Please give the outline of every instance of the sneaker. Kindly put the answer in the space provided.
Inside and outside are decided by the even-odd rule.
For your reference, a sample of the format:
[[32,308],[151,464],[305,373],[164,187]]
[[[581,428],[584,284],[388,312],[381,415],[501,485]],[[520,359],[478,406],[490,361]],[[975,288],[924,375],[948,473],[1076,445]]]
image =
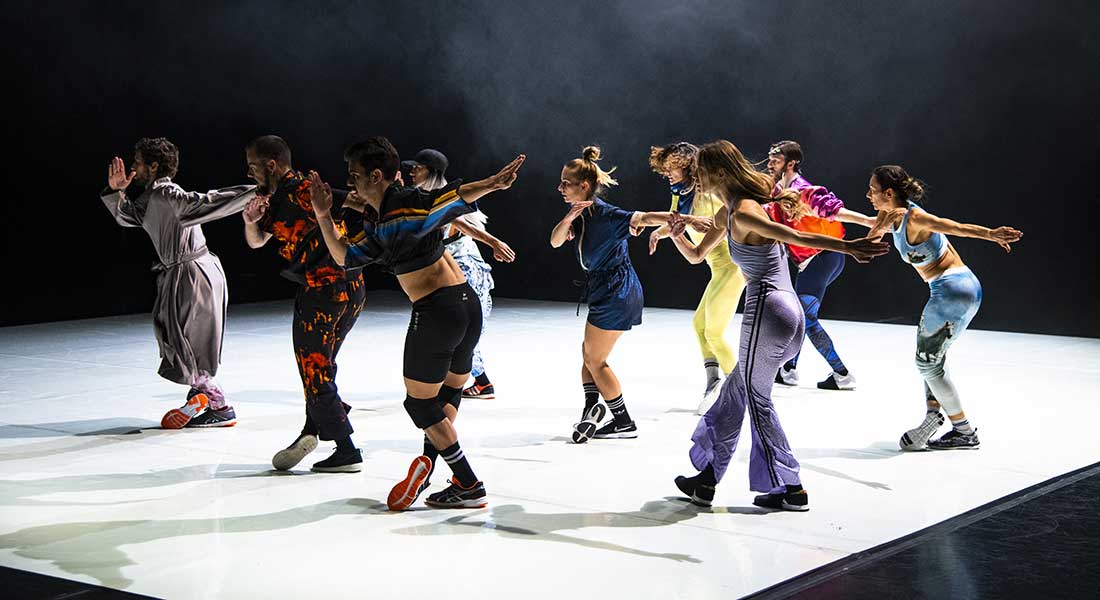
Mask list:
[[797,386],[799,381],[798,373],[796,367],[794,368],[788,369],[786,365],[783,365],[776,374],[775,383],[776,383],[788,386]]
[[187,423],[186,427],[193,428],[231,427],[237,424],[237,419],[233,408],[228,406],[222,409],[216,410],[208,407],[205,411],[192,419]]
[[413,504],[427,486],[428,478],[432,468],[432,460],[426,456],[418,456],[412,461],[405,479],[395,485],[391,490],[387,498],[387,506],[390,511],[403,511]]
[[899,440],[899,446],[902,451],[919,451],[927,449],[927,442],[945,421],[944,417],[941,412],[927,412],[924,420],[921,425],[904,433]]
[[753,499],[753,504],[765,508],[792,511],[804,512],[809,510],[808,501],[808,494],[804,488],[793,492],[789,492],[758,495]]
[[314,451],[318,444],[318,439],[317,435],[302,434],[288,447],[276,453],[272,459],[272,466],[277,470],[283,471],[290,470],[308,455]]
[[710,485],[703,485],[698,482],[698,476],[693,477],[677,476],[674,481],[679,490],[685,494],[693,504],[703,507],[711,507],[715,493],[715,487]]
[[315,472],[336,473],[356,473],[361,471],[362,465],[362,453],[360,449],[356,449],[351,452],[341,452],[338,448],[330,457],[316,463],[311,467],[311,471]]
[[850,373],[847,375],[841,375],[833,371],[825,380],[817,383],[817,388],[827,390],[855,390],[855,378]]
[[980,447],[980,442],[977,436],[975,428],[974,433],[966,434],[962,433],[953,428],[938,439],[928,442],[927,447],[931,450],[977,449]]
[[425,504],[434,508],[481,508],[487,506],[487,496],[484,484],[479,481],[469,488],[461,488],[452,478],[451,485],[439,492],[432,494],[426,499]]
[[613,421],[596,431],[593,437],[600,439],[630,439],[637,438],[637,427],[633,421],[621,425]]
[[164,429],[180,429],[186,426],[190,421],[207,408],[209,402],[209,398],[206,394],[192,388],[188,395],[186,403],[180,408],[170,410],[162,417],[161,426]]
[[722,378],[714,381],[708,388],[696,410],[695,414],[700,416],[705,415],[716,402],[720,394],[724,381]]
[[493,384],[483,386],[476,384],[476,383],[462,390],[461,397],[464,399],[495,399],[495,394]]
[[577,444],[583,444],[593,437],[600,423],[606,415],[607,409],[602,403],[597,402],[583,416],[582,421],[573,426],[572,441]]

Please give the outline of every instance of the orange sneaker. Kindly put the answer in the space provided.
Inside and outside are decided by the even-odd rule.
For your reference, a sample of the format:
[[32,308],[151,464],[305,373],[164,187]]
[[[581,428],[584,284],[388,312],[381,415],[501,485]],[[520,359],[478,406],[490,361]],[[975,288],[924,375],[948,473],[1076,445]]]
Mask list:
[[387,497],[387,506],[390,511],[404,511],[415,502],[423,489],[423,483],[431,473],[432,461],[426,456],[418,456],[412,461],[406,478],[394,486]]
[[209,403],[209,399],[207,395],[201,392],[194,392],[189,395],[186,403],[182,407],[168,411],[162,418],[161,425],[162,429],[180,429],[185,427],[193,418],[206,409]]

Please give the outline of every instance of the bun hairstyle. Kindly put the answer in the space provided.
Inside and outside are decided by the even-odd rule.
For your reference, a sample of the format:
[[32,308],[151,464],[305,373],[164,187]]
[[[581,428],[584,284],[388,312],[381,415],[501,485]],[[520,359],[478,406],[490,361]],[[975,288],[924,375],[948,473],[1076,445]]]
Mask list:
[[615,167],[605,172],[597,164],[601,157],[601,149],[596,146],[587,146],[582,151],[582,157],[570,161],[566,164],[566,168],[573,173],[582,182],[588,181],[593,195],[604,191],[610,186],[619,184],[611,175],[615,171]]
[[915,202],[923,199],[925,192],[925,184],[909,175],[900,165],[883,165],[877,167],[872,171],[872,175],[883,191],[891,188],[902,202],[911,201]]

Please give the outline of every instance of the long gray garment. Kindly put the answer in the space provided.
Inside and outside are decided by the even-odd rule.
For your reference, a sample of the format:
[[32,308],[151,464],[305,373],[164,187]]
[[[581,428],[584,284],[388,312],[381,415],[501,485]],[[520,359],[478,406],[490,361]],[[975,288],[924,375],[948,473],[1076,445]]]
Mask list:
[[784,485],[800,485],[799,465],[792,452],[771,399],[772,384],[779,367],[798,353],[804,338],[805,317],[799,300],[791,284],[784,246],[778,243],[756,246],[740,243],[728,238],[732,258],[746,276],[745,301],[737,366],[724,383],[717,401],[699,421],[692,437],[694,443],[688,454],[699,471],[711,464],[717,480],[721,481],[737,446],[746,412],[749,416],[752,441],[749,462],[750,490],[771,493],[785,491]]
[[132,200],[113,190],[105,190],[100,198],[120,226],[143,228],[151,239],[160,261],[153,269],[157,272],[157,296],[153,309],[154,329],[162,360],[158,373],[166,379],[185,385],[200,386],[216,375],[220,360],[228,296],[224,272],[218,258],[208,251],[201,224],[240,212],[255,195],[255,186],[237,186],[203,193],[187,192],[168,178],[160,178],[152,183],[138,199]]

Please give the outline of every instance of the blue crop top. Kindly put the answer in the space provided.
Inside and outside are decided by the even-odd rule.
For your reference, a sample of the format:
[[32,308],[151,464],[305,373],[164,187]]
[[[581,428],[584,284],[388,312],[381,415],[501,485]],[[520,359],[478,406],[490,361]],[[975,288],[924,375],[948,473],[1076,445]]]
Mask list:
[[892,230],[894,244],[900,254],[903,261],[917,267],[921,267],[935,262],[947,252],[948,246],[948,240],[944,234],[937,232],[932,233],[924,242],[913,246],[907,240],[907,226],[910,214],[914,208],[920,208],[916,203],[908,202],[909,207],[900,224],[897,228]]

